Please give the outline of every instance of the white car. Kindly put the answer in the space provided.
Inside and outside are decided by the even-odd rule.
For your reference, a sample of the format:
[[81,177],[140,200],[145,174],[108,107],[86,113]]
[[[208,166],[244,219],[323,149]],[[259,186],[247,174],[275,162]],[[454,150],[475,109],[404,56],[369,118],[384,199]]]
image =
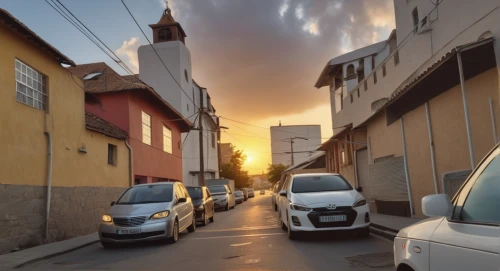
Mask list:
[[444,194],[433,195],[422,198],[422,212],[431,218],[405,228],[400,231],[394,241],[394,250],[395,264],[398,271],[452,270],[456,271],[475,270],[487,271],[492,270],[498,271],[500,266],[499,246],[500,242],[500,150],[497,145],[476,168],[459,190],[452,201]]
[[296,174],[288,176],[284,183],[283,188],[279,194],[278,201],[279,215],[282,228],[287,230],[290,239],[296,239],[298,232],[349,230],[357,231],[363,236],[369,236],[370,216],[369,207],[366,201],[361,194],[357,191],[339,174],[321,173],[314,174]]

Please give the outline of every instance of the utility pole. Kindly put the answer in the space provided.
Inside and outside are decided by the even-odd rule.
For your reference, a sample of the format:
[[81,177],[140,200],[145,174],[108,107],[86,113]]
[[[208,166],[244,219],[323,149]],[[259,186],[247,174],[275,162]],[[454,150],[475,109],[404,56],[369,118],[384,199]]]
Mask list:
[[294,155],[293,144],[295,143],[294,140],[295,139],[309,140],[307,139],[309,138],[301,137],[291,137],[293,138],[288,138],[284,140],[281,141],[286,141],[290,140],[291,152],[290,151],[291,155],[291,166],[295,165],[294,164]]
[[201,186],[205,186],[205,182],[204,171],[205,171],[204,166],[204,155],[203,134],[203,117],[204,109],[203,94],[203,90],[204,89],[200,88],[200,106],[198,120],[199,118],[199,123],[198,127],[199,131],[199,153],[200,157],[199,180],[199,185]]

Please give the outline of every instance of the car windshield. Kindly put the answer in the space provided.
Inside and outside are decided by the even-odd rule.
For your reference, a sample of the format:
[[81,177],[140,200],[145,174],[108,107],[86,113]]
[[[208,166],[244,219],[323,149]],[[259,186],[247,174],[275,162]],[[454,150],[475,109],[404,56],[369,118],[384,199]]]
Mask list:
[[126,191],[119,199],[116,204],[122,205],[131,204],[145,204],[149,203],[170,202],[172,201],[173,193],[173,184],[168,184],[166,185],[158,185],[136,186],[131,188]]
[[192,199],[201,199],[202,197],[202,188],[200,187],[186,187],[186,190],[187,188],[189,194]]
[[249,192],[253,192],[255,190],[251,188],[248,189]]
[[208,188],[211,193],[225,193],[227,192],[225,186],[211,186],[209,187]]
[[243,192],[241,191],[236,191],[235,194],[235,196],[243,196]]
[[321,175],[319,176],[305,176],[295,177],[293,180],[292,192],[295,193],[325,192],[326,191],[339,191],[352,190],[352,186],[344,179],[338,175]]

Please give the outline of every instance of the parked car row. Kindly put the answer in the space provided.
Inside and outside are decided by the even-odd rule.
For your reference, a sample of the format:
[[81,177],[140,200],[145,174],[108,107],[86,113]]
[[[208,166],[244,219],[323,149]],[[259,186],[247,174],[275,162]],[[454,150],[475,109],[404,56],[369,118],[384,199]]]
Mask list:
[[359,192],[355,189],[340,174],[322,173],[316,173],[312,174],[292,174],[287,176],[283,183],[283,187],[275,186],[272,203],[279,216],[279,222],[283,230],[286,230],[290,239],[296,239],[301,232],[349,230],[355,232],[359,235],[365,237],[369,235],[370,217],[369,207],[367,202]]

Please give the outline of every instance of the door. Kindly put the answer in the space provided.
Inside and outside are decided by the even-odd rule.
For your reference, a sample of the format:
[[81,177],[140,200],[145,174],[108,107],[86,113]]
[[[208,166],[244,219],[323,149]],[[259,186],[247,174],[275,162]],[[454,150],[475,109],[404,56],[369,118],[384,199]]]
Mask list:
[[358,182],[357,186],[362,188],[362,192],[361,193],[368,202],[371,202],[370,190],[369,175],[368,155],[368,151],[369,150],[365,149],[364,150],[360,150],[356,151],[356,162],[357,178]]
[[190,226],[194,220],[194,208],[192,202],[192,200],[187,190],[183,184],[179,183],[178,186],[179,186],[181,191],[184,195],[187,200],[185,204],[186,223],[186,227]]
[[289,202],[288,198],[289,194],[290,193],[288,188],[289,186],[291,177],[289,175],[286,179],[284,184],[280,192],[285,191],[287,194],[287,196],[280,196],[278,193],[279,205],[279,210],[281,219],[283,222],[283,223],[287,225],[287,207]]
[[179,220],[179,226],[180,230],[184,230],[187,226],[187,206],[186,208],[187,202],[178,202],[179,199],[184,198],[186,197],[178,184],[175,184],[174,189],[175,187],[175,193],[177,201],[176,207]]
[[430,270],[472,270],[497,271],[500,261],[499,255],[500,233],[500,157],[500,150],[496,149],[484,160],[462,188],[455,200],[455,208],[451,219],[444,219],[434,233],[431,239]]
[[205,207],[208,211],[207,213],[210,217],[214,215],[214,203],[211,195],[209,191],[205,186],[203,189],[205,205],[207,207]]
[[233,192],[232,190],[231,192],[231,188],[227,185],[225,185],[228,196],[228,205],[230,208],[235,206],[236,205],[235,200],[235,196]]

